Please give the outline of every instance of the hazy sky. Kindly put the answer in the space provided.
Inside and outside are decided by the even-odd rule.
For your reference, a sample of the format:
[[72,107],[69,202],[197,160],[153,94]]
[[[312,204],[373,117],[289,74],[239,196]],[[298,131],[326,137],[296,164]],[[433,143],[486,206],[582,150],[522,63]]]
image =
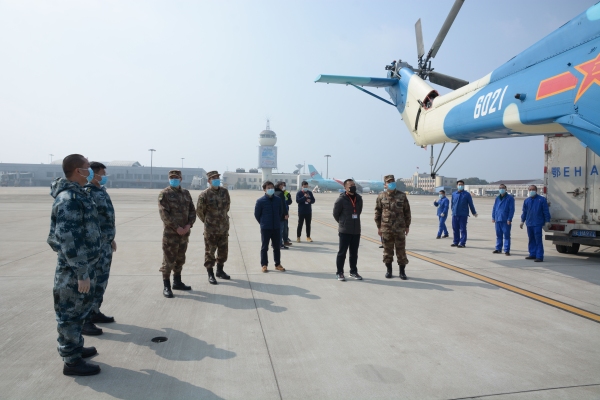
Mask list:
[[[325,154],[330,154],[329,175],[337,178],[378,179],[389,172],[405,178],[417,170],[429,172],[429,153],[415,146],[397,110],[350,87],[312,83],[320,73],[385,77],[384,66],[398,57],[416,65],[415,22],[421,16],[426,50],[432,43],[452,4],[453,0],[413,1],[230,1],[103,1],[0,0],[0,162],[48,163],[51,152],[55,159],[79,152],[94,160],[136,160],[147,166],[150,162],[149,148],[155,148],[154,163],[160,166],[179,166],[184,156],[184,165],[219,170],[256,167],[258,136],[269,116],[272,129],[277,133],[280,171],[291,172],[295,164],[305,162],[325,171]],[[433,65],[438,71],[472,81],[478,79],[594,4],[597,0],[466,0]],[[541,178],[543,167],[542,137],[480,141],[461,145],[440,172],[457,178],[477,176],[490,180]],[[387,99],[383,88],[374,91]]]

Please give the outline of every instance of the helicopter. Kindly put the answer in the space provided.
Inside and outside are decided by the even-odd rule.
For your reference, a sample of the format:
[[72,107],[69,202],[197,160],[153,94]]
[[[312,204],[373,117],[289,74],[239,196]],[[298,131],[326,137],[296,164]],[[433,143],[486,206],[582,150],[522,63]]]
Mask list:
[[[350,85],[396,108],[417,145],[422,147],[431,146],[430,164],[432,179],[460,144],[476,140],[551,134],[570,134],[600,156],[600,3],[595,4],[584,12],[480,79],[470,82],[435,71],[432,63],[462,6],[465,0],[455,1],[430,50],[425,52],[420,18],[415,25],[417,52],[417,67],[399,59],[385,66],[387,77],[366,77],[331,75],[319,75],[314,82]],[[385,88],[391,100],[384,99],[363,87]],[[442,96],[427,81],[452,90]],[[440,164],[444,149],[449,142],[455,146]],[[434,165],[434,146],[443,144]]]

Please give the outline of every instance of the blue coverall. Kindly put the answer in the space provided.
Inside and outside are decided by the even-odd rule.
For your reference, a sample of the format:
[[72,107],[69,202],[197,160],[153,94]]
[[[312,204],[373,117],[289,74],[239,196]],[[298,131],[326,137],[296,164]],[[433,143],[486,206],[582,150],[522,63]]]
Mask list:
[[463,190],[452,193],[451,207],[453,216],[452,218],[453,240],[453,244],[465,246],[467,239],[467,223],[469,215],[469,209],[472,214],[477,214],[473,202],[471,194]]
[[530,257],[535,257],[536,259],[543,260],[544,256],[543,239],[543,227],[551,218],[548,205],[546,198],[536,194],[535,196],[529,197],[524,201],[523,210],[521,217],[521,222],[524,222],[527,226],[527,231],[529,239],[528,247]]
[[496,237],[497,237],[495,250],[501,251],[504,244],[504,253],[510,253],[511,233],[512,221],[515,211],[515,202],[514,197],[508,194],[504,195],[500,195],[496,197],[492,212],[492,219],[495,223]]
[[437,207],[437,215],[439,219],[439,227],[437,237],[441,237],[442,233],[446,236],[448,236],[448,231],[445,223],[448,216],[449,202],[448,198],[444,195],[439,201],[435,201],[433,205]]

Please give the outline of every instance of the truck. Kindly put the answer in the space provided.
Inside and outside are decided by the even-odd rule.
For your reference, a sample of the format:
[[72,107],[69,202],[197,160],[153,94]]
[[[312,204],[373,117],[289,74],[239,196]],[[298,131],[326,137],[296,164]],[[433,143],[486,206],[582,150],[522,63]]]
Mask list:
[[577,254],[581,246],[600,247],[600,157],[574,136],[567,134],[546,135],[544,141],[545,158],[544,177],[546,194],[552,221],[543,228],[547,233],[544,239],[551,241],[559,253]]

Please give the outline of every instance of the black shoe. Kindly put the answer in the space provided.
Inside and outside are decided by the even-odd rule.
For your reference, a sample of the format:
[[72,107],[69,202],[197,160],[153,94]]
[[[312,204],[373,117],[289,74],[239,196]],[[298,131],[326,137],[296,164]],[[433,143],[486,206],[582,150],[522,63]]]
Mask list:
[[209,283],[215,285],[217,285],[218,284],[213,271],[213,270],[212,266],[211,268],[207,268],[208,278]]
[[453,243],[452,245],[451,243],[451,247],[457,247],[458,245]]
[[354,278],[356,280],[361,280],[363,279],[357,272],[355,273],[350,273],[350,277]]
[[221,279],[229,280],[230,278],[230,276],[224,272],[223,267],[224,269],[224,265],[221,265],[217,264],[217,268],[216,277],[217,277]]
[[94,336],[102,335],[103,331],[99,328],[95,326],[92,322],[85,322],[83,325],[81,335]]
[[385,278],[389,278],[388,279],[392,278],[392,267],[391,263],[389,264],[385,264],[387,269],[387,271],[385,275]]
[[337,280],[340,281],[344,281],[346,280],[343,273],[336,273]]
[[442,236],[442,238],[448,238],[449,236],[450,235],[446,235]]
[[495,250],[494,249],[493,254],[498,254],[502,252],[499,250]]
[[174,296],[172,291],[171,288],[170,280],[168,279],[164,280],[163,279],[164,284],[163,295],[167,298],[173,298]]
[[534,262],[543,262],[543,260],[541,259],[535,259]]
[[437,236],[436,239],[441,239],[441,236]]
[[533,260],[537,258],[534,256],[527,256],[529,257],[525,257],[525,259],[529,260]]
[[405,273],[405,265],[400,265],[400,273],[399,275],[402,280],[406,280],[408,279]]
[[99,365],[91,364],[88,363],[82,359],[79,359],[76,363],[64,363],[63,370],[63,375],[86,376],[99,374],[101,370]]
[[192,289],[191,286],[188,286],[183,283],[181,279],[181,275],[174,275],[173,278],[173,282],[172,289],[175,290],[190,290]]
[[382,245],[380,245],[379,248],[384,248],[384,246]]
[[456,247],[459,248],[465,248],[465,245],[462,245],[460,244]]
[[508,252],[505,252],[506,257],[507,256],[510,256],[511,255],[510,252],[506,251]]
[[97,351],[95,347],[91,346],[92,347],[83,347],[81,357],[84,358],[88,358],[93,356],[97,354]]
[[114,317],[110,316],[110,317],[105,315],[101,312],[97,312],[99,313],[93,313],[91,316],[90,321],[93,323],[111,323],[115,322],[115,321]]

